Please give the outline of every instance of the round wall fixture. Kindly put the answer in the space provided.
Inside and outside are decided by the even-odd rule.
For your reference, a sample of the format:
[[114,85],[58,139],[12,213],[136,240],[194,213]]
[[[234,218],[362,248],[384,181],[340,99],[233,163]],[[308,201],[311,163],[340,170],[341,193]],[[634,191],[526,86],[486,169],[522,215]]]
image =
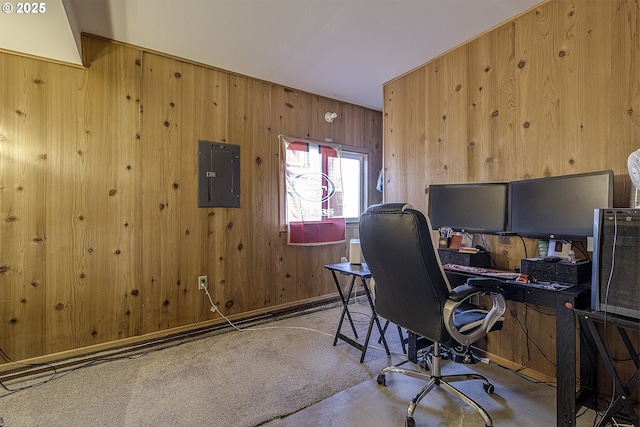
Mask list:
[[326,112],[325,116],[325,120],[330,123],[332,123],[333,122],[336,117],[337,119],[337,113],[330,112]]

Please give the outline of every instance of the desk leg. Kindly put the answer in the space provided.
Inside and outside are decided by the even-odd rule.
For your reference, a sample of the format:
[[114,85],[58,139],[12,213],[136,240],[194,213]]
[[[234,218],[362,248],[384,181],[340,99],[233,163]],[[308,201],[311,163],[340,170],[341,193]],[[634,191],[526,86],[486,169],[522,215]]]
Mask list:
[[575,426],[576,414],[576,323],[574,311],[564,306],[565,302],[558,299],[556,311],[556,351],[557,411],[557,426]]
[[592,337],[586,320],[582,316],[578,316],[580,329],[580,341],[579,345],[580,351],[580,386],[576,401],[576,408],[579,410],[583,405],[595,410],[598,402],[597,389],[597,360],[598,350]]
[[331,271],[331,272],[342,302],[343,304],[343,308],[338,327],[335,337],[333,345],[335,346],[339,337],[342,325],[345,315],[347,316],[353,331],[354,335],[356,339],[358,338],[355,326],[351,317],[348,307],[349,300],[352,293],[355,281],[356,276],[351,275],[349,282],[346,295],[342,292],[342,288],[334,270]]

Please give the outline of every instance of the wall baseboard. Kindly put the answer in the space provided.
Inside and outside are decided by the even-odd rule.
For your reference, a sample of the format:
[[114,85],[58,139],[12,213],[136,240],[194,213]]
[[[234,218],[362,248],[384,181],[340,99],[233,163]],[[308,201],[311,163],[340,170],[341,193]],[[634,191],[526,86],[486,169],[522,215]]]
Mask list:
[[[105,360],[131,356],[170,347],[182,343],[232,331],[233,327],[222,318],[204,322],[144,335],[111,342],[19,361],[13,361],[0,365],[0,383],[6,383],[49,376],[53,373],[59,373],[78,368],[83,365],[101,360]],[[321,309],[330,304],[339,303],[340,297],[337,292],[333,294],[308,299],[294,303],[281,305],[228,317],[234,325],[245,327],[255,326],[266,322],[300,315]]]
[[532,379],[554,386],[556,386],[556,378],[537,371],[530,368],[524,368],[520,369],[522,365],[481,349],[474,347],[474,352],[475,352],[482,357],[486,358],[495,363],[509,370],[516,371],[521,374]]

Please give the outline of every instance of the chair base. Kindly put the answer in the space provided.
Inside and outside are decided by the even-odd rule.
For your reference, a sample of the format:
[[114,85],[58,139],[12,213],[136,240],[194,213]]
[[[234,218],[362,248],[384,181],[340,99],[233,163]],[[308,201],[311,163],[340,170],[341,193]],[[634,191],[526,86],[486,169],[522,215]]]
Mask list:
[[431,390],[437,386],[441,387],[445,391],[463,401],[476,410],[482,416],[485,421],[485,425],[489,427],[493,426],[492,420],[488,413],[478,404],[462,392],[454,387],[449,383],[454,382],[468,380],[482,380],[484,390],[489,394],[494,393],[494,386],[489,382],[487,378],[479,374],[440,375],[440,358],[439,349],[434,347],[434,355],[430,358],[425,355],[425,362],[427,362],[430,373],[417,371],[412,369],[403,368],[399,366],[390,366],[383,369],[377,377],[378,384],[386,386],[386,373],[390,372],[399,373],[414,378],[427,380],[427,383],[411,401],[408,406],[405,424],[408,427],[416,426],[413,418],[413,414],[417,405]]

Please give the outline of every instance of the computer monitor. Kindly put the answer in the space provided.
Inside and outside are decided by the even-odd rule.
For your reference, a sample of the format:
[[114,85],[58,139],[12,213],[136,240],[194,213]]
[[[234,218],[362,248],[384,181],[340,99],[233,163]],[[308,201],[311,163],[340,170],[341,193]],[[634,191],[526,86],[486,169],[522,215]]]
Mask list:
[[509,187],[509,220],[508,230],[520,236],[543,239],[560,239],[571,240],[593,236],[594,209],[611,208],[613,203],[613,171],[603,171],[510,182]]
[[457,231],[463,231],[471,233],[477,232],[486,234],[504,232],[507,224],[507,205],[508,183],[468,183],[464,184],[435,184],[429,186],[429,195],[428,214],[433,228],[449,227]]

